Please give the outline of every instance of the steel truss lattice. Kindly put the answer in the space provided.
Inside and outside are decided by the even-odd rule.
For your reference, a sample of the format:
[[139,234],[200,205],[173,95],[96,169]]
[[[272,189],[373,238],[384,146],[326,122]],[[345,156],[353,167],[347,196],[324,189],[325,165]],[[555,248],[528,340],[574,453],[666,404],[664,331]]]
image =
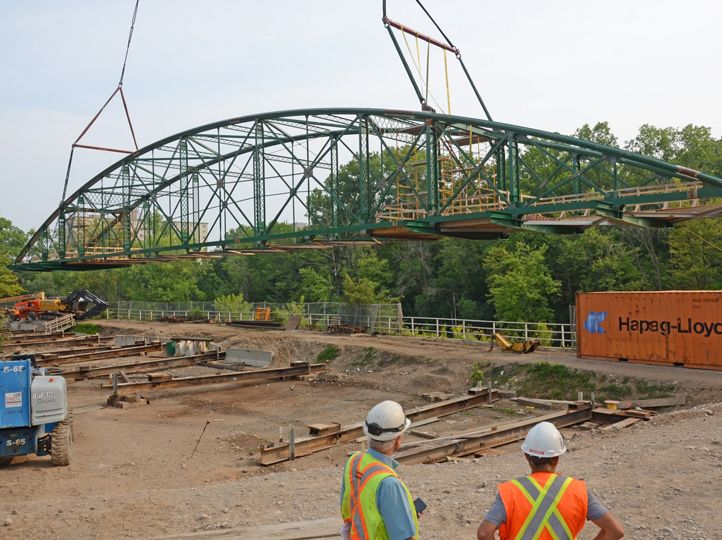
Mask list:
[[100,269],[184,258],[219,257],[235,254],[280,253],[298,249],[326,249],[343,243],[376,243],[387,239],[432,240],[447,236],[472,239],[497,239],[521,229],[553,234],[573,234],[591,226],[618,225],[665,227],[687,219],[722,216],[722,205],[698,205],[700,199],[722,196],[722,178],[616,148],[543,131],[474,118],[410,111],[373,109],[314,109],[277,112],[231,119],[179,133],[134,152],[95,176],[60,205],[25,246],[11,269],[29,271]]

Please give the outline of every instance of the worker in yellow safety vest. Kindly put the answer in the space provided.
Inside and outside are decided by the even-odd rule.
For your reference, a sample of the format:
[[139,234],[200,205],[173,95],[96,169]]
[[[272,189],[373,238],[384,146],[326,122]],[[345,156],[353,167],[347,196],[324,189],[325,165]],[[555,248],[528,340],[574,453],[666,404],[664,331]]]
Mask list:
[[498,528],[500,540],[574,540],[585,525],[585,521],[590,520],[601,529],[594,540],[618,540],[624,536],[624,530],[618,521],[597,499],[587,488],[583,481],[555,474],[561,456],[566,450],[563,437],[554,425],[548,422],[542,422],[529,430],[522,448],[531,469],[531,475],[498,485],[499,494],[477,531],[477,540],[492,540]]
[[345,465],[341,496],[341,508],[344,524],[339,534],[346,540],[418,540],[418,516],[410,493],[395,471],[399,464],[391,456],[400,448],[404,433],[410,424],[401,405],[392,401],[384,401],[371,408],[364,423],[363,430],[368,439],[369,447],[367,451],[354,453]]

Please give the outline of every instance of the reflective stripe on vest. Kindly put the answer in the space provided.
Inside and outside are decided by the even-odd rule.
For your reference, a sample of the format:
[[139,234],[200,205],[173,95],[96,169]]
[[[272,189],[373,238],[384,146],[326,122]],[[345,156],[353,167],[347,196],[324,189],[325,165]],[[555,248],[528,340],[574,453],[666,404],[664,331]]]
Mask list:
[[514,540],[537,540],[545,527],[555,540],[573,540],[574,537],[557,507],[567,488],[572,481],[571,477],[553,476],[543,489],[532,477],[526,477],[511,481],[533,506],[526,519]]
[[352,523],[350,534],[352,540],[369,540],[369,535],[362,505],[360,500],[362,492],[367,482],[377,475],[381,474],[398,478],[397,474],[389,467],[375,459],[368,465],[361,470],[362,461],[365,453],[360,452],[351,458],[351,463],[349,468],[350,500],[351,523]]

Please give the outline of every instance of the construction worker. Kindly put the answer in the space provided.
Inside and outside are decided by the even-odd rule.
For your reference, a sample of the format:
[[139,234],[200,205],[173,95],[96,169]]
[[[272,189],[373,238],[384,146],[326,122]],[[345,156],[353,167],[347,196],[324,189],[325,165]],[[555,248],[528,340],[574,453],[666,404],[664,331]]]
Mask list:
[[418,540],[418,517],[411,495],[394,470],[399,464],[391,456],[400,448],[404,433],[410,424],[401,405],[392,401],[385,401],[373,407],[368,414],[362,430],[368,438],[369,447],[366,452],[356,452],[348,461],[344,470],[341,499],[341,508],[344,525],[339,534],[346,540]]
[[531,469],[531,475],[498,485],[499,494],[477,531],[478,540],[493,540],[495,531],[499,529],[500,540],[523,540],[575,540],[587,521],[591,521],[601,529],[594,540],[618,540],[624,536],[623,528],[616,518],[607,510],[587,488],[583,481],[554,474],[561,456],[566,450],[563,436],[552,423],[542,422],[529,430],[522,448]]

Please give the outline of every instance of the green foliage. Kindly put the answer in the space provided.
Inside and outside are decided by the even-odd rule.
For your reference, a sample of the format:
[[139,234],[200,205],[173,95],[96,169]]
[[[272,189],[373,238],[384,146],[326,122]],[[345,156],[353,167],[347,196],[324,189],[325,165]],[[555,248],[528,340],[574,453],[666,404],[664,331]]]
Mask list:
[[78,323],[73,329],[74,332],[86,334],[95,335],[100,332],[100,325],[89,323]]
[[517,242],[511,250],[503,245],[497,245],[490,249],[484,261],[484,268],[487,272],[491,300],[495,307],[497,319],[505,321],[519,321],[544,322],[552,320],[554,316],[553,311],[548,306],[549,298],[558,294],[560,283],[552,278],[544,260],[544,256],[547,250],[545,246],[536,250],[525,244]]
[[188,312],[188,316],[194,318],[200,318],[205,317],[208,315],[207,314],[204,310],[199,307],[194,307]]
[[302,287],[311,302],[328,302],[332,301],[334,290],[333,283],[331,277],[324,274],[318,270],[312,267],[303,267],[298,270],[302,278]]
[[343,286],[344,301],[355,305],[393,303],[398,302],[398,298],[393,298],[387,295],[382,291],[377,291],[379,284],[372,281],[367,278],[352,279],[348,274],[344,277]]
[[599,375],[593,371],[580,370],[546,362],[526,364],[515,363],[492,367],[486,374],[494,386],[513,387],[523,397],[563,400],[576,400],[578,391],[583,391],[587,400],[594,391],[598,403],[610,399],[620,400],[633,398],[638,399],[665,397],[672,396],[678,387],[674,384],[653,384],[643,379],[617,378],[607,375]]
[[28,236],[18,228],[12,225],[11,221],[4,218],[0,217],[0,298],[5,297],[16,296],[23,293],[23,289],[16,274],[7,269],[7,265],[13,261],[27,241]]
[[226,295],[222,295],[214,300],[216,311],[235,313],[247,313],[252,312],[252,304],[244,300],[243,294],[234,294],[233,293]]
[[482,364],[478,362],[475,362],[472,367],[469,377],[469,384],[473,387],[478,385],[480,386],[484,384],[484,374],[482,368]]
[[722,289],[722,251],[702,240],[702,238],[722,248],[722,219],[702,219],[686,223],[683,228],[676,228],[669,234],[669,246],[673,267],[671,271],[671,280],[675,287],[683,290],[696,289]]
[[315,362],[316,364],[329,362],[333,360],[338,357],[341,353],[337,347],[332,345],[325,348],[318,354]]
[[[274,321],[283,324],[287,323],[291,315],[302,315],[305,313],[304,298],[301,296],[299,304],[291,302],[282,307],[274,308],[273,313],[273,317]],[[302,325],[307,321],[302,317],[300,325]]]
[[23,289],[18,280],[18,276],[14,273],[7,269],[6,265],[0,263],[0,298],[5,297],[17,296],[23,293]]
[[371,367],[375,364],[377,357],[378,352],[376,348],[372,347],[367,347],[363,349],[361,355],[350,365],[357,367]]
[[29,235],[24,232],[20,229],[12,224],[10,220],[0,217],[0,255],[5,263],[10,262],[16,257],[27,242]]

